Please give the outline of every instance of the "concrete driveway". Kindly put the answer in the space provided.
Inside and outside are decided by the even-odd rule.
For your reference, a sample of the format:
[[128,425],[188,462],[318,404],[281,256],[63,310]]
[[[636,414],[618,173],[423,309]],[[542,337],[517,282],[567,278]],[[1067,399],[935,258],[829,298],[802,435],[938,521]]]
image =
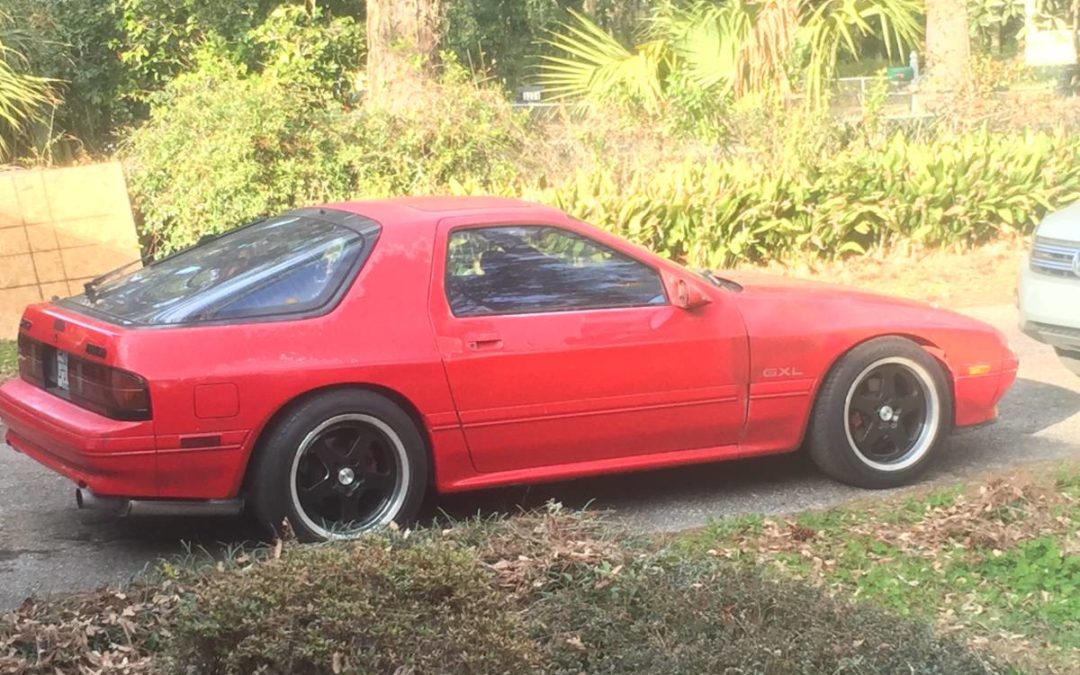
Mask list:
[[[0,610],[12,608],[28,596],[87,589],[127,581],[161,557],[184,552],[186,546],[202,546],[214,551],[222,543],[237,543],[255,536],[242,520],[116,520],[75,510],[72,484],[0,444]],[[576,481],[552,485],[492,490],[443,498],[436,506],[455,516],[517,510],[556,499],[568,506],[608,509],[634,527],[667,532],[702,525],[710,519],[750,512],[776,514],[829,506],[855,498],[880,494],[843,486],[821,477],[803,456],[786,456]],[[926,481],[945,483],[1024,464],[1080,458],[1080,379],[1063,369],[1050,349],[1019,334],[1013,307],[999,306],[965,311],[1006,331],[1022,362],[1018,382],[1001,404],[1001,421],[993,426],[952,437]]]

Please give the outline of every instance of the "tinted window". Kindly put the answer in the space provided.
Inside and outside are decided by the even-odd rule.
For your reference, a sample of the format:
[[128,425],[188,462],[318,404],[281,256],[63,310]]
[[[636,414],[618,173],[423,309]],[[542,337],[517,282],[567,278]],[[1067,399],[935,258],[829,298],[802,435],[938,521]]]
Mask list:
[[354,270],[379,231],[375,222],[352,215],[350,227],[296,212],[249,225],[143,268],[99,283],[90,293],[71,298],[71,302],[128,322],[155,325],[222,319],[237,319],[306,312],[325,305]]
[[654,270],[608,248],[575,234],[552,227],[494,227],[455,231],[450,236],[447,266],[447,295],[452,310],[457,317],[491,314],[524,313],[653,305],[666,304],[666,299],[659,276]]

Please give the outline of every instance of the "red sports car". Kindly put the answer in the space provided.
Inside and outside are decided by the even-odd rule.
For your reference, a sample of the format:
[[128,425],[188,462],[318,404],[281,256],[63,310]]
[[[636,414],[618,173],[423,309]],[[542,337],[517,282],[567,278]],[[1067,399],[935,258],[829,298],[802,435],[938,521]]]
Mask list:
[[343,537],[413,516],[429,488],[446,492],[782,453],[805,447],[822,470],[841,481],[870,488],[905,484],[921,474],[950,430],[993,421],[997,403],[1016,377],[1017,359],[999,332],[977,321],[915,302],[780,278],[690,271],[549,207],[496,198],[412,198],[307,207],[253,223],[141,268],[114,272],[86,284],[84,295],[28,307],[19,330],[20,377],[0,387],[0,409],[10,446],[77,482],[79,503],[130,513],[225,513],[247,508],[269,527],[286,519],[303,540]]

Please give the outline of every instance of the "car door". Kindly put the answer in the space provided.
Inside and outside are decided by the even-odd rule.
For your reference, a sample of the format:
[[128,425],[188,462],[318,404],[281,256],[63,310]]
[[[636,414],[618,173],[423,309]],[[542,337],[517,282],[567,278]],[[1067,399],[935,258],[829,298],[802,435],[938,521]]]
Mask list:
[[434,328],[469,451],[477,471],[496,472],[736,444],[744,420],[747,341],[738,311],[720,299],[691,311],[678,308],[669,300],[658,265],[590,238],[588,229],[548,224],[481,225],[448,218],[439,224],[431,298]]

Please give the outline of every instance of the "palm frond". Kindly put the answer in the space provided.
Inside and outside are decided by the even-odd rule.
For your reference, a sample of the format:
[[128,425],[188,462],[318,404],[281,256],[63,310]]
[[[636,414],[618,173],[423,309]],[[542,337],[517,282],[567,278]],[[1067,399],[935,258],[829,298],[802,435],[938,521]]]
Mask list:
[[775,87],[782,91],[787,90],[787,72],[798,19],[798,0],[733,0],[722,5],[700,2],[681,12],[673,12],[663,20],[674,52],[691,80],[703,89],[719,87],[738,96]]
[[673,51],[692,82],[704,90],[719,86],[729,91],[735,87],[738,66],[737,57],[742,37],[750,30],[752,19],[741,9],[745,6],[739,1],[729,5],[698,4],[688,10],[672,15],[667,30]]
[[631,51],[610,34],[582,14],[570,11],[573,21],[561,24],[561,30],[552,32],[545,42],[560,55],[543,55],[538,80],[541,85],[556,98],[591,98],[605,100],[614,100],[628,97],[652,107],[663,97],[661,77],[668,55],[666,47],[661,41],[646,42]]

